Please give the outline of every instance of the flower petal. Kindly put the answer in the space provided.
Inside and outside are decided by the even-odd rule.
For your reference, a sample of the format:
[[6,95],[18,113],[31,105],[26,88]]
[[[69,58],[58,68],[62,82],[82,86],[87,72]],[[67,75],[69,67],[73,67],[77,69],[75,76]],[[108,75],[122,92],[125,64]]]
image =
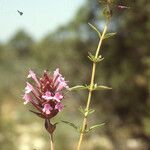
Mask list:
[[25,93],[23,97],[24,101],[25,100],[24,104],[27,104],[29,101],[30,103],[31,97],[29,94]]
[[31,70],[29,70],[29,74],[28,74],[27,78],[31,78],[36,82],[39,87],[40,87],[40,84],[37,78],[35,73]]
[[63,79],[65,78],[59,77],[58,79],[59,83],[57,87],[57,91],[61,91],[63,88],[67,88],[65,89],[69,88],[65,80]]
[[45,100],[49,100],[53,99],[53,97],[51,93],[51,92],[48,91],[45,93],[46,94],[41,97],[45,99]]
[[60,102],[60,101],[63,97],[61,94],[57,92],[54,96],[53,98],[58,102]]
[[51,104],[45,104],[43,109],[41,110],[47,114],[48,114],[52,113],[50,111],[54,109],[49,105]]
[[61,103],[57,103],[55,106],[55,110],[56,108],[59,112],[60,111],[63,109],[63,105]]
[[59,72],[59,68],[58,68],[54,71],[53,77],[54,81],[58,76],[62,76]]
[[30,93],[33,89],[32,85],[31,84],[27,82],[27,84],[25,88],[25,93]]

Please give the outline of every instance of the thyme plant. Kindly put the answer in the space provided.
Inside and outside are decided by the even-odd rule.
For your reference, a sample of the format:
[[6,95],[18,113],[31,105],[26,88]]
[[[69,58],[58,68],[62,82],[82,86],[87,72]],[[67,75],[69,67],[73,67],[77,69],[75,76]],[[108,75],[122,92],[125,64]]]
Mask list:
[[105,25],[104,25],[102,33],[100,31],[96,26],[89,23],[89,26],[98,34],[99,40],[97,48],[94,55],[89,52],[88,58],[89,58],[92,63],[92,67],[90,84],[85,86],[81,85],[73,86],[75,87],[70,88],[71,92],[73,90],[88,90],[88,94],[85,108],[83,109],[81,106],[80,110],[83,115],[83,120],[81,125],[82,126],[78,128],[78,127],[72,124],[72,126],[76,128],[80,133],[80,134],[76,150],[80,150],[84,135],[88,132],[94,129],[95,128],[100,127],[105,124],[104,123],[93,125],[92,127],[88,127],[88,116],[96,110],[90,108],[91,100],[93,92],[93,91],[98,90],[110,90],[111,88],[106,86],[100,85],[97,84],[95,80],[96,68],[99,62],[100,62],[104,59],[101,55],[100,52],[104,39],[106,39],[115,35],[117,33],[107,33],[107,32],[111,17],[112,17],[112,8],[116,7],[117,6],[118,9],[129,9],[129,7],[122,5],[116,5],[116,4],[114,0],[101,0],[100,3],[104,5],[103,13],[105,20]]

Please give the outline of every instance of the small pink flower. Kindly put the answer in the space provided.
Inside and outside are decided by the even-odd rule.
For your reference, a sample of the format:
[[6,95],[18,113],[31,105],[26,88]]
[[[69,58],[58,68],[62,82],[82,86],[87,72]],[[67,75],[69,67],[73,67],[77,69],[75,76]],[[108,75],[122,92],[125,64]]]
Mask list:
[[26,94],[31,92],[33,89],[32,85],[31,84],[27,82],[27,84],[25,88],[25,92]]
[[61,103],[57,103],[55,106],[55,110],[56,108],[59,112],[60,111],[63,109],[63,105]]
[[116,6],[120,9],[130,9],[130,7],[122,5],[121,5]]
[[68,88],[67,84],[65,80],[60,80],[57,88],[57,91],[60,91],[64,88],[68,89],[66,88]]
[[24,104],[27,104],[29,101],[30,103],[31,97],[29,94],[25,93],[23,97],[24,101],[25,100]]
[[41,97],[45,99],[45,100],[49,100],[53,99],[53,98],[51,94],[52,93],[48,91],[45,93],[46,94]]
[[60,102],[60,101],[63,97],[61,94],[57,92],[54,96],[53,98],[58,102]]
[[57,79],[55,78],[59,78],[57,77],[62,76],[59,72],[59,68],[57,68],[54,72],[53,77],[53,81]]
[[29,74],[28,74],[27,78],[34,78],[32,79],[36,78],[36,74],[31,70],[29,70]]
[[43,109],[41,110],[47,114],[48,114],[52,113],[50,111],[54,109],[49,105],[51,104],[45,104]]
[[35,73],[31,70],[29,70],[29,74],[28,74],[27,78],[31,78],[36,82],[39,87],[40,87],[40,84],[37,78]]

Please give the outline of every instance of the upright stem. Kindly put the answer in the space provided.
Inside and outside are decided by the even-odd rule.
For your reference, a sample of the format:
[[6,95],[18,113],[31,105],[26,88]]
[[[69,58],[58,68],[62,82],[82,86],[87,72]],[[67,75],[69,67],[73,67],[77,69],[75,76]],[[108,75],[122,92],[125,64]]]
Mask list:
[[50,134],[50,138],[51,150],[54,150],[54,143],[53,134]]
[[[96,62],[94,62],[93,61],[92,72],[91,78],[89,91],[88,96],[87,102],[85,110],[87,112],[89,111],[90,103],[91,103],[91,99],[93,88],[95,76],[96,66]],[[88,112],[84,117],[82,125],[82,127],[79,140],[78,143],[77,150],[80,150],[81,145],[83,138],[87,125],[87,120]],[[107,22],[104,28],[103,32],[100,38],[98,46],[96,51],[95,58],[98,58],[99,53],[102,43],[104,36],[107,30]]]

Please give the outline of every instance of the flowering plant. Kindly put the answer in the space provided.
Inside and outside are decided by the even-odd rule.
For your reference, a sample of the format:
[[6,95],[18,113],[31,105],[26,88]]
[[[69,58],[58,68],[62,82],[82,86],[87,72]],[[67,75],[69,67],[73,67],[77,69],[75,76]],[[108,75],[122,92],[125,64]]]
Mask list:
[[[56,125],[57,124],[51,124],[50,119],[54,117],[63,109],[62,100],[64,97],[63,90],[66,89],[70,91],[77,90],[88,90],[88,94],[85,108],[80,107],[80,110],[83,115],[83,120],[81,126],[79,127],[72,123],[67,121],[61,121],[73,127],[78,130],[80,134],[79,139],[77,146],[77,150],[80,150],[84,135],[88,132],[98,127],[101,127],[104,123],[97,124],[90,127],[88,125],[88,116],[95,111],[94,109],[90,109],[91,105],[91,101],[93,93],[93,91],[102,90],[109,90],[112,88],[102,85],[98,85],[95,80],[96,69],[99,62],[103,61],[103,59],[104,59],[100,53],[101,53],[101,49],[103,41],[108,38],[113,36],[117,33],[108,33],[108,28],[110,20],[112,16],[112,9],[115,5],[114,0],[101,0],[100,2],[105,6],[103,10],[103,13],[105,17],[105,24],[102,32],[94,25],[89,23],[89,25],[98,35],[99,41],[96,49],[95,54],[89,53],[88,57],[92,64],[91,79],[89,84],[87,85],[79,85],[69,88],[66,81],[65,80],[59,72],[58,68],[54,71],[53,75],[48,74],[48,72],[44,70],[44,74],[41,78],[37,77],[35,73],[31,70],[30,69],[29,74],[26,78],[30,78],[35,82],[33,83],[26,82],[25,92],[23,98],[25,100],[24,104],[30,103],[34,106],[37,111],[29,110],[38,116],[44,119],[45,119],[45,126],[46,130],[50,133],[51,137],[51,150],[54,150],[53,139],[53,132],[55,131]],[[117,5],[117,8],[122,9],[128,9],[131,8],[123,5],[122,5]]]
[[46,72],[45,70],[44,73],[42,77],[40,78],[31,70],[30,70],[28,75],[27,78],[30,78],[35,82],[31,83],[27,82],[26,85],[24,94],[23,99],[25,100],[24,103],[25,104],[30,103],[34,106],[37,111],[29,110],[34,113],[38,116],[44,119],[45,119],[45,127],[50,134],[52,135],[56,127],[55,123],[54,125],[51,124],[50,119],[57,115],[59,111],[60,112],[63,109],[62,100],[64,98],[63,91],[64,89],[68,89],[69,88],[66,81],[65,80],[59,72],[59,71],[58,67],[54,72],[53,75],[48,74],[47,70]]

